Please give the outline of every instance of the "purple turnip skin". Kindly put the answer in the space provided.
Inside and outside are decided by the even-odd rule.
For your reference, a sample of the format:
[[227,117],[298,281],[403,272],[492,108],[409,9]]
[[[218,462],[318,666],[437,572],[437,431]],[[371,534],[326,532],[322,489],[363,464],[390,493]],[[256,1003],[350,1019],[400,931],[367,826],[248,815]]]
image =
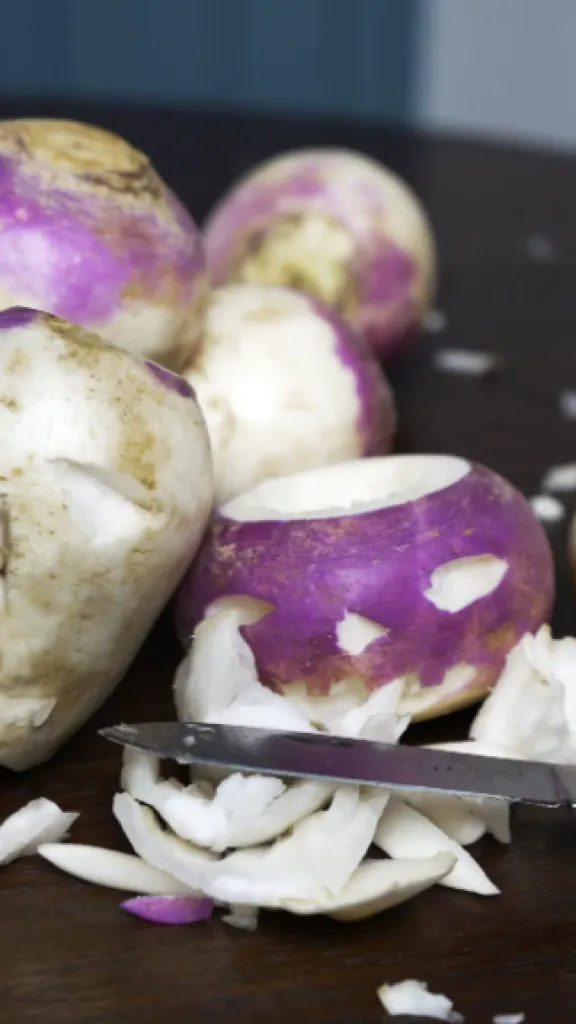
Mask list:
[[[359,154],[342,150],[306,150],[283,155],[261,165],[232,186],[212,211],[203,229],[209,273],[213,284],[247,282],[290,286],[317,296],[339,312],[364,334],[372,348],[383,358],[390,357],[413,337],[423,312],[428,307],[435,287],[436,261],[433,237],[426,215],[410,188],[384,167]],[[329,242],[313,242],[306,262],[302,255],[279,268],[262,247],[270,244],[274,233],[320,218],[326,226],[339,229],[338,253],[329,252]],[[332,263],[338,280],[310,271],[313,263]]]
[[189,359],[198,339],[207,291],[205,264],[201,236],[189,214],[160,179],[146,157],[117,136],[91,126],[64,121],[18,120],[0,122],[0,308],[23,305],[39,308],[99,334],[106,342],[180,370]]
[[365,456],[385,454],[392,448],[397,422],[394,395],[387,378],[383,374],[361,335],[347,325],[340,315],[329,309],[322,303],[310,297],[310,305],[332,327],[335,344],[341,363],[349,368],[354,375],[358,399],[358,411],[357,430],[359,439],[358,454]]
[[[305,682],[309,695],[326,695],[337,681],[361,677],[368,693],[402,676],[417,675],[421,688],[440,686],[448,670],[464,662],[478,670],[472,683],[417,718],[445,712],[477,700],[494,685],[508,653],[525,632],[534,632],[550,615],[554,586],[553,560],[545,533],[525,500],[507,481],[483,466],[471,464],[470,472],[451,486],[408,503],[354,515],[303,520],[239,522],[216,511],[197,560],[183,583],[176,612],[180,638],[187,643],[207,607],[220,596],[247,595],[268,602],[275,610],[241,631],[254,653],[262,681],[274,689],[289,692],[291,683]],[[507,561],[509,568],[496,590],[457,612],[442,611],[424,596],[434,570],[452,560],[489,554]],[[353,657],[338,647],[336,628],[348,610],[385,626],[389,632]]]
[[187,380],[181,376],[151,361],[146,361],[146,364],[153,375],[160,384],[168,390],[174,391],[184,397],[195,398],[194,390]]

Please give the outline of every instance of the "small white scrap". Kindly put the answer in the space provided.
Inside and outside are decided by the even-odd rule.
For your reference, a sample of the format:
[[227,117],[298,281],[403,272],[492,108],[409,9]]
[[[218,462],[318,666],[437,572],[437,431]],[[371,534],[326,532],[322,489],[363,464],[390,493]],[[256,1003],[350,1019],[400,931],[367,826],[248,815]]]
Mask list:
[[436,334],[442,332],[447,327],[447,317],[445,313],[438,309],[429,309],[424,312],[421,319],[421,326],[424,331],[431,334]]
[[255,931],[258,924],[259,909],[254,906],[246,906],[239,904],[232,904],[230,908],[230,913],[222,917],[222,921],[227,924],[240,930]]
[[561,415],[568,420],[572,420],[576,419],[576,390],[572,389],[566,389],[561,391],[558,397],[558,404]]
[[498,1014],[493,1017],[493,1024],[522,1024],[525,1020],[525,1012],[519,1012],[521,1013]]
[[471,350],[452,348],[453,349],[443,348],[433,354],[433,364],[435,369],[442,372],[474,377],[483,377],[494,371],[501,363],[500,357],[493,353],[476,350]]
[[445,1021],[449,1024],[463,1024],[465,1017],[453,1009],[453,1002],[443,994],[437,994],[430,992],[426,983],[414,979],[410,979],[393,985],[383,984],[377,991],[377,996],[381,1004],[390,1016],[414,1016],[432,1018]]
[[562,521],[566,514],[566,509],[563,503],[557,498],[552,495],[546,494],[538,494],[529,499],[530,504],[534,513],[539,520],[546,523],[553,523]]
[[568,463],[566,464],[552,466],[544,475],[541,486],[544,491],[564,493],[571,492],[576,490],[576,463]]
[[45,798],[38,798],[28,803],[6,819],[0,826],[0,864],[7,864],[19,857],[36,854],[41,844],[56,842],[64,838],[79,814],[63,812],[54,802]]
[[545,263],[550,263],[555,261],[557,257],[557,247],[553,240],[548,237],[538,233],[534,233],[527,237],[526,242],[526,251],[530,259],[536,262]]

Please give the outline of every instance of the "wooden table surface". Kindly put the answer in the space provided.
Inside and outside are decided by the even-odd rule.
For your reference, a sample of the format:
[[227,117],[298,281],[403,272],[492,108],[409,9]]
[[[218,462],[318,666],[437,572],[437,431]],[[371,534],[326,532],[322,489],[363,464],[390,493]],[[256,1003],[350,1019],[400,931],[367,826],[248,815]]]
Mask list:
[[[474,851],[503,893],[493,900],[438,888],[382,916],[355,925],[265,913],[255,934],[236,931],[216,921],[187,928],[159,928],[119,912],[121,894],[77,882],[36,858],[21,860],[0,871],[0,1020],[68,1024],[151,1024],[155,1022],[374,1024],[385,1019],[374,994],[379,983],[417,977],[451,996],[470,1024],[489,1024],[494,1014],[524,1010],[527,1024],[573,1024],[576,1017],[576,821],[563,814],[521,811],[510,849],[486,839]],[[443,140],[409,139],[361,128],[301,121],[27,103],[0,108],[0,116],[39,115],[78,116],[120,131],[151,154],[159,169],[199,219],[231,178],[265,155],[291,146],[334,143],[357,147],[389,162],[416,186],[431,214],[439,242],[442,281],[438,305],[448,317],[444,333],[424,337],[393,369],[401,422],[401,450],[444,451],[478,459],[507,476],[527,495],[536,492],[541,474],[551,463],[576,460],[576,423],[566,423],[557,412],[558,389],[576,385],[576,163],[568,158]],[[98,715],[49,765],[20,776],[1,774],[0,816],[5,816],[31,797],[44,795],[81,814],[74,840],[126,849],[110,810],[119,775],[119,751],[96,737],[95,727],[124,720],[172,716],[171,681],[180,653],[166,615],[118,691]],[[505,358],[502,373],[488,382],[440,375],[431,368],[430,352],[442,344],[498,351]],[[576,603],[565,559],[565,526],[550,528],[558,569],[557,631],[576,631]],[[421,728],[419,738],[464,735],[470,716],[462,715]],[[535,234],[551,239],[556,248],[555,259],[542,262],[530,257],[526,241]]]

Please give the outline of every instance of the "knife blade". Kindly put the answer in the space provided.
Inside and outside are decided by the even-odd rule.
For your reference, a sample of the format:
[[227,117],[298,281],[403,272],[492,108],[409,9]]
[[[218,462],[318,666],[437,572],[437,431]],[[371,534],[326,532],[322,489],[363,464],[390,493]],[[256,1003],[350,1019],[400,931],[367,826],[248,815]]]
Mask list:
[[385,788],[435,792],[468,797],[492,798],[513,803],[523,803],[555,808],[576,806],[576,767],[489,757],[402,745],[389,745],[366,740],[338,737],[320,733],[286,733],[255,728],[190,722],[125,724],[100,730],[100,735],[113,742],[184,764],[208,765],[275,776],[320,779],[332,782],[362,784]]

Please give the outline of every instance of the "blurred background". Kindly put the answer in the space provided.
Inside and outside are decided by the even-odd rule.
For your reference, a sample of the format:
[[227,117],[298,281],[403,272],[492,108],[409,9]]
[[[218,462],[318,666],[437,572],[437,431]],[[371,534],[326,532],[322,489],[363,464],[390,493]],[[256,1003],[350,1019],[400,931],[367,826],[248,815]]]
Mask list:
[[25,110],[27,100],[99,101],[315,115],[511,139],[560,148],[576,147],[576,66],[573,47],[576,36],[576,3],[572,0],[262,0],[98,0],[98,4],[76,0],[23,0],[4,5],[0,92],[5,109],[18,100]]

